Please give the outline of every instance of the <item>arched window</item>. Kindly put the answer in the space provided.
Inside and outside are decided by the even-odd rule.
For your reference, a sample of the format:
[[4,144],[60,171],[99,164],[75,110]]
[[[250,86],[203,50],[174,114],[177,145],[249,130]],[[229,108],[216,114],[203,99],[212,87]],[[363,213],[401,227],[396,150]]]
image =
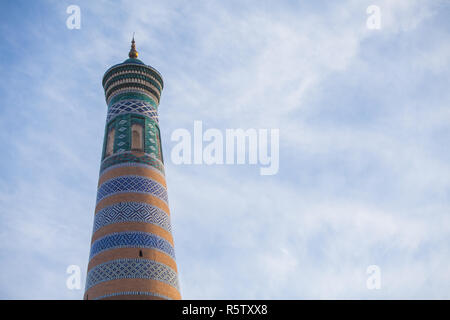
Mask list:
[[143,129],[142,125],[138,124],[133,124],[131,129],[132,133],[132,145],[131,147],[132,151],[143,151]]
[[113,153],[114,147],[114,143],[115,129],[113,128],[112,127],[108,133],[107,140],[106,152],[105,155],[106,157],[109,156]]

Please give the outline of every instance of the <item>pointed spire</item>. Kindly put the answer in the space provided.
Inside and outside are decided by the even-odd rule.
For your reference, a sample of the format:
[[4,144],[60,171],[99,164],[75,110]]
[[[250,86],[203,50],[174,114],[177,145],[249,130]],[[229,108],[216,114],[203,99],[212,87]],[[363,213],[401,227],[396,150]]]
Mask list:
[[134,37],[134,32],[131,44],[132,42],[131,47],[131,49],[129,53],[129,58],[134,58],[135,60],[138,56],[138,53],[136,49]]

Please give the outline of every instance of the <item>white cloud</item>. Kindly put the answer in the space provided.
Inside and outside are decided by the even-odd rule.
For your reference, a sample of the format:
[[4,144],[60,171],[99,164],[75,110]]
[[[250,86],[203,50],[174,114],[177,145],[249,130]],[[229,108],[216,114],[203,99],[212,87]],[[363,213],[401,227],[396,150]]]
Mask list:
[[[1,256],[12,255],[2,263],[2,296],[24,298],[80,298],[82,293],[65,289],[66,267],[72,263],[86,267],[105,112],[100,82],[106,67],[126,59],[131,33],[135,31],[140,58],[161,71],[166,82],[160,110],[165,152],[170,155],[170,132],[179,127],[191,128],[195,119],[202,119],[206,127],[216,126],[220,128],[279,127],[281,134],[280,174],[273,177],[259,177],[257,168],[230,166],[216,167],[167,165],[167,176],[183,298],[445,298],[448,294],[448,197],[449,179],[448,152],[435,152],[432,141],[437,128],[448,135],[448,95],[433,97],[425,87],[417,99],[407,95],[431,75],[448,78],[448,44],[434,40],[430,49],[414,50],[400,61],[394,39],[424,40],[423,23],[432,23],[436,7],[422,1],[381,1],[382,29],[379,33],[365,29],[366,4],[356,0],[308,10],[242,6],[238,13],[232,4],[210,3],[125,2],[113,5],[104,1],[82,4],[82,35],[63,30],[48,34],[36,34],[43,43],[56,43],[47,47],[37,45],[43,52],[35,57],[27,56],[9,71],[25,70],[24,78],[13,78],[15,88],[30,85],[30,93],[20,99],[20,119],[30,124],[27,128],[8,138],[15,159],[11,177],[0,184],[0,204],[4,211]],[[356,117],[345,121],[338,117],[347,107],[351,116],[363,116],[366,111],[356,98],[359,92],[369,98],[383,92],[387,96],[374,101],[384,116],[364,123]],[[366,289],[366,267],[377,263],[382,271],[382,290],[373,292]],[[12,113],[2,114],[1,124],[7,126]],[[411,80],[410,64],[418,67]],[[29,265],[21,264],[21,257],[27,257]]]

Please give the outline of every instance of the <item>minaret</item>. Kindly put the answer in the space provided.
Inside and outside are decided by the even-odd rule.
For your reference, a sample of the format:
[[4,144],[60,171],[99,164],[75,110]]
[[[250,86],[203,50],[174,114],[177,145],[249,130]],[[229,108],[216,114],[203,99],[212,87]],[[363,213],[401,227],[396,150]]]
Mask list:
[[139,60],[133,36],[129,59],[108,69],[103,77],[103,85],[108,108],[98,186],[93,230],[84,299],[181,299],[180,295],[170,219],[159,124],[157,111],[163,86],[163,80],[158,71]]

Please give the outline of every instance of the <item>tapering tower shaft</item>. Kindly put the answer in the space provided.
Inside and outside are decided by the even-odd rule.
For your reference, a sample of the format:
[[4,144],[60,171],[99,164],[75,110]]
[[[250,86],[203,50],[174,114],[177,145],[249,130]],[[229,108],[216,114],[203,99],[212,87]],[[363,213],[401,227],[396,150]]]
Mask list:
[[181,299],[180,295],[172,234],[158,118],[158,108],[164,81],[158,71],[139,60],[133,37],[129,59],[108,69],[103,78],[103,85],[108,108],[101,165],[98,186],[94,223],[84,299]]

